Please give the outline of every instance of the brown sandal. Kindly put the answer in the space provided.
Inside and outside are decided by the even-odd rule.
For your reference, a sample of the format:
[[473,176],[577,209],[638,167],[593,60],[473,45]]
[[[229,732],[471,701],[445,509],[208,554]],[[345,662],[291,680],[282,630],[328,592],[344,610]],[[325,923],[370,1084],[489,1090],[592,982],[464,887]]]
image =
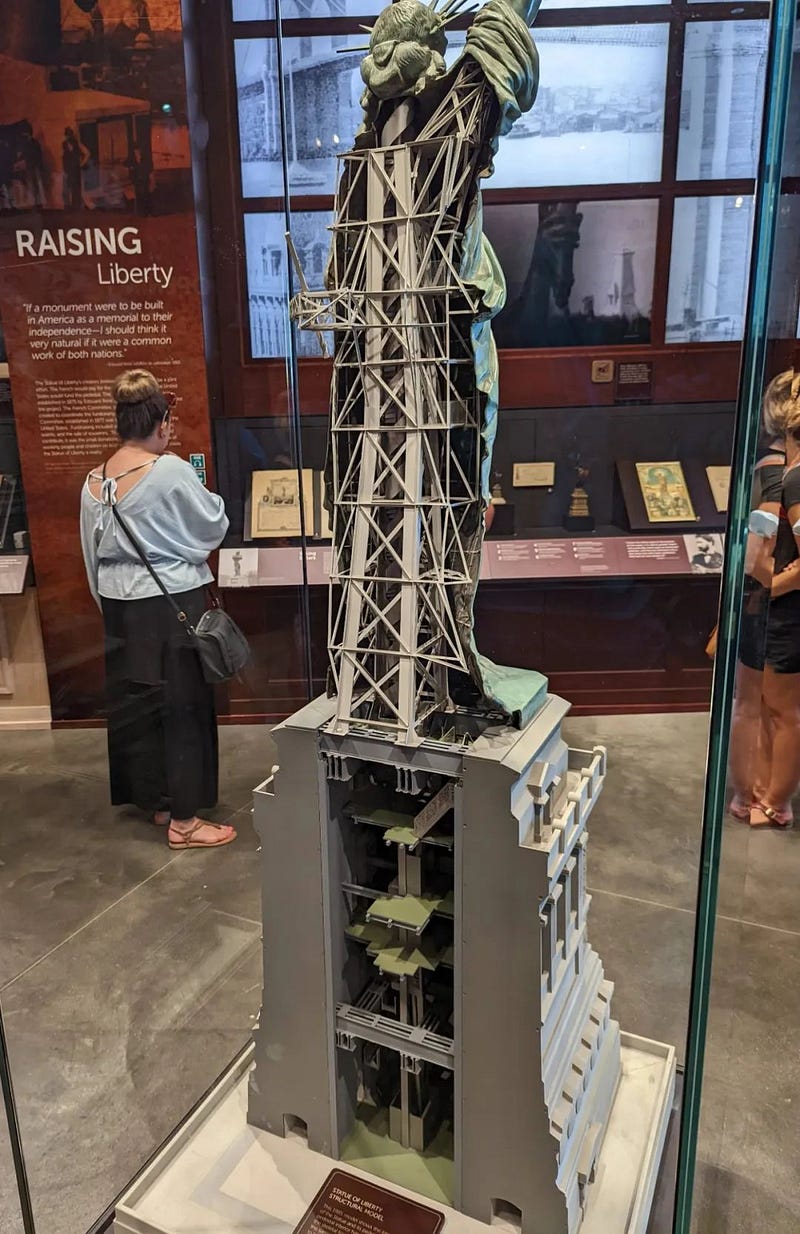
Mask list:
[[[789,811],[781,811],[756,800],[753,804],[750,819],[750,826],[755,829],[770,826],[785,830],[790,829],[793,825],[793,817]],[[766,817],[766,822],[754,821],[752,816],[755,811],[762,813]]]
[[[211,848],[227,845],[237,838],[236,829],[227,825],[208,822],[204,820],[197,820],[190,829],[184,832],[180,832],[170,826],[168,834],[169,847],[174,850]],[[222,833],[229,829],[230,835],[221,834],[219,838],[212,840],[194,839],[198,830],[203,827],[211,827]]]

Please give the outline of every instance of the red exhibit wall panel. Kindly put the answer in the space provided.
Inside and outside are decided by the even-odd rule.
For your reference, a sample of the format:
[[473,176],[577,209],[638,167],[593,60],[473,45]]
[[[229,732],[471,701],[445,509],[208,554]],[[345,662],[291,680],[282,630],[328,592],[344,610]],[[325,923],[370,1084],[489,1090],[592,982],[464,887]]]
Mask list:
[[100,620],[86,586],[80,550],[78,513],[81,487],[87,473],[116,447],[110,381],[126,367],[148,367],[176,397],[174,450],[210,457],[210,435],[179,0],[101,0],[5,0],[0,46],[0,311],[4,328],[54,718],[63,721],[95,718],[102,699],[102,636]]

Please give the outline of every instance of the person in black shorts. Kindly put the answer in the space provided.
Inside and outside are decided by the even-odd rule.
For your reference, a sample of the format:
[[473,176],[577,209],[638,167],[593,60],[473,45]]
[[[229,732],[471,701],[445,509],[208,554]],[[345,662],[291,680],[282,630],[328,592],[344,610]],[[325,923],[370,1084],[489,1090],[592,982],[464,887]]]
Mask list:
[[779,377],[783,390],[782,409],[786,462],[782,477],[779,522],[774,552],[774,566],[766,638],[763,695],[765,718],[763,738],[764,769],[754,790],[754,800],[750,815],[750,826],[788,827],[793,821],[791,801],[800,781],[800,376],[791,370]]
[[[751,533],[748,538],[745,567],[744,591],[734,705],[731,728],[730,775],[734,790],[728,811],[740,821],[749,821],[757,787],[765,784],[769,774],[763,764],[767,743],[763,736],[763,674],[765,662],[765,645],[773,566],[774,537],[768,539]],[[776,377],[767,387],[762,405],[763,445],[755,469],[751,509],[764,511],[778,518],[781,506],[781,487],[786,460],[785,429],[787,394],[794,374],[791,370]]]

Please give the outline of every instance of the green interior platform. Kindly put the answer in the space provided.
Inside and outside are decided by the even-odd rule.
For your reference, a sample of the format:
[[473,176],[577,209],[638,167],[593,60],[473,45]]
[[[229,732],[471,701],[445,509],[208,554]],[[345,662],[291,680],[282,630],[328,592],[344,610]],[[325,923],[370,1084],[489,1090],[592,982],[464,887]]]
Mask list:
[[452,1206],[454,1198],[453,1136],[450,1127],[442,1127],[429,1148],[423,1155],[406,1148],[389,1138],[389,1110],[377,1110],[371,1106],[360,1105],[353,1129],[342,1145],[341,1160],[387,1181],[406,1188],[436,1202]]
[[441,952],[432,944],[424,942],[419,946],[408,945],[390,942],[383,946],[372,944],[367,948],[368,954],[374,957],[374,962],[381,972],[389,975],[411,977],[415,976],[421,968],[433,972],[439,965]]
[[390,923],[419,932],[426,927],[434,913],[442,903],[442,898],[411,895],[402,896],[398,894],[379,897],[373,902],[366,915],[368,920]]

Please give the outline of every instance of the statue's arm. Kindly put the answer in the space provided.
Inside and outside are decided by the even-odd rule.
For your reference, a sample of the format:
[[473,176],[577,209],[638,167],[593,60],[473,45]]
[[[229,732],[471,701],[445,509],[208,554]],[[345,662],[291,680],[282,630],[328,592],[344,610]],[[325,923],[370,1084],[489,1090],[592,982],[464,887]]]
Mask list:
[[531,26],[537,15],[542,0],[503,0],[506,4],[524,20],[527,25]]

